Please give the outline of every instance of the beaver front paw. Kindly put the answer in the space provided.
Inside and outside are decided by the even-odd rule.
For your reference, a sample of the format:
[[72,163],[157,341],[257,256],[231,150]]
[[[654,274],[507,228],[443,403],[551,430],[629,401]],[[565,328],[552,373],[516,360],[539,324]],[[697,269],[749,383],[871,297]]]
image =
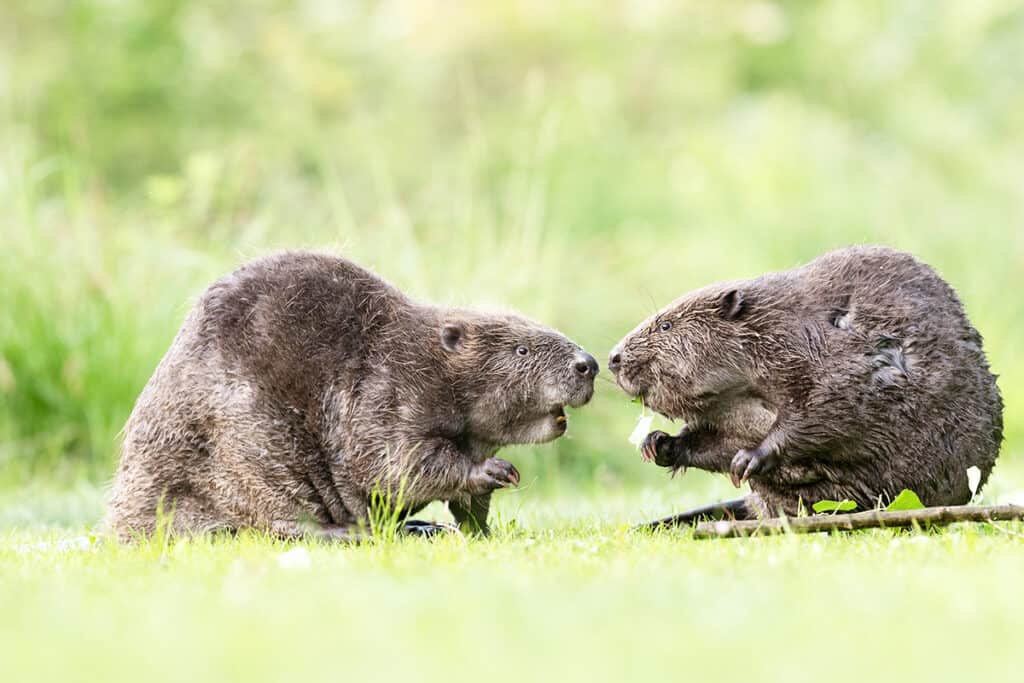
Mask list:
[[778,457],[777,452],[765,449],[762,445],[754,449],[741,449],[733,458],[730,469],[730,474],[733,485],[738,487],[752,476],[765,474],[771,471],[777,463]]
[[469,492],[474,495],[480,495],[498,489],[518,485],[520,481],[520,475],[517,469],[508,461],[493,457],[473,466],[469,479]]
[[641,457],[648,462],[653,462],[662,467],[669,467],[677,470],[686,468],[689,464],[687,456],[688,450],[685,443],[685,438],[688,434],[685,429],[676,436],[672,436],[662,431],[655,431],[648,434],[641,445]]

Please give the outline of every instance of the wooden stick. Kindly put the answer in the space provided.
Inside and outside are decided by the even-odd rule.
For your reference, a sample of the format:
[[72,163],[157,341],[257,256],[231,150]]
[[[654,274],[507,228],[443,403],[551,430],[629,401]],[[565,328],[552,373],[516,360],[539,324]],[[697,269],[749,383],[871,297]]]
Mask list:
[[1024,506],[1010,504],[994,506],[951,506],[892,511],[875,510],[843,514],[821,514],[807,517],[787,518],[768,518],[760,520],[742,521],[728,520],[701,522],[694,527],[694,538],[725,538],[786,533],[803,533],[849,531],[871,528],[894,528],[940,526],[961,522],[984,522],[1024,520]]

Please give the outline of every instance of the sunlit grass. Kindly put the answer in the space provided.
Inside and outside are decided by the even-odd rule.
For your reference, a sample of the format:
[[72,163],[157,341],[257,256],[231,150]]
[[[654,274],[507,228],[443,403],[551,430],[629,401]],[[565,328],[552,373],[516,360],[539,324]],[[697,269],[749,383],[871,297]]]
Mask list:
[[[159,539],[139,545],[63,549],[56,543],[65,535],[11,532],[0,540],[0,605],[0,672],[6,680],[311,680],[315,679],[510,680],[533,678],[582,681],[706,677],[769,680],[862,680],[865,676],[1004,679],[1015,667],[1023,595],[1017,586],[1024,564],[1024,525],[966,526],[938,533],[872,532],[848,536],[785,537],[735,541],[692,541],[677,533],[649,534],[629,531],[639,500],[609,500],[610,514],[566,501],[539,508],[526,518],[502,520],[491,540],[468,540],[455,536],[429,541],[405,539],[356,547],[303,543],[308,564],[280,560],[297,546],[249,534],[233,539],[199,539],[168,544]],[[571,512],[572,521],[543,507]]]

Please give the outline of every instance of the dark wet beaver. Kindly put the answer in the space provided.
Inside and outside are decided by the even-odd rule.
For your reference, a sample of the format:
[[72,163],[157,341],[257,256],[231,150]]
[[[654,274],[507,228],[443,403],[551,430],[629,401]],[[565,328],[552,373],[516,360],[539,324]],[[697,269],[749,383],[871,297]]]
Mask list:
[[[491,491],[520,481],[515,466],[493,456],[502,445],[548,442],[567,431],[566,406],[581,406],[591,399],[597,362],[561,333],[519,316],[452,309],[416,303],[374,274],[342,258],[313,253],[283,253],[249,263],[214,284],[202,295],[138,400],[125,429],[122,453],[109,510],[109,524],[122,538],[154,531],[158,507],[171,514],[173,531],[190,533],[251,527],[290,537],[309,532],[345,537],[366,521],[374,491],[383,491],[405,516],[436,500],[446,500],[457,521],[484,531]],[[409,531],[430,530],[428,524],[409,522]]]
[[645,457],[675,470],[691,467],[730,474],[736,485],[749,480],[753,495],[747,499],[680,515],[673,521],[688,521],[703,515],[795,514],[821,500],[852,500],[863,510],[888,501],[905,488],[915,491],[926,505],[964,504],[970,500],[967,468],[978,467],[983,485],[995,463],[1002,440],[1002,400],[982,347],[982,338],[968,320],[956,293],[932,268],[908,254],[888,248],[864,246],[835,250],[800,268],[743,281],[717,284],[686,295],[639,325],[612,350],[609,366],[623,389],[666,417],[685,420],[687,425],[674,437],[658,430],[648,435],[641,449]]

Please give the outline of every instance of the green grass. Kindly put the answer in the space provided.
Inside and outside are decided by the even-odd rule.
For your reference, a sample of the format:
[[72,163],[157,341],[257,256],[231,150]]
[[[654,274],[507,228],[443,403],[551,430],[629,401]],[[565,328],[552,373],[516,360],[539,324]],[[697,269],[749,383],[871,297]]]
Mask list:
[[1024,562],[1019,524],[914,536],[885,533],[725,542],[629,535],[628,524],[735,493],[724,479],[693,472],[674,480],[640,462],[626,440],[638,411],[604,376],[590,405],[573,413],[568,437],[541,447],[508,450],[526,485],[497,497],[498,535],[489,541],[396,542],[357,548],[311,546],[308,571],[280,569],[282,546],[256,537],[66,552],[29,547],[95,530],[117,455],[117,433],[192,301],[210,281],[251,257],[289,246],[332,249],[372,268],[415,296],[443,303],[514,308],[565,331],[600,359],[636,322],[680,293],[704,284],[791,267],[836,246],[869,241],[909,249],[938,268],[959,291],[984,340],[1006,401],[1006,443],[986,500],[1017,498],[1024,487],[1024,205],[1024,8],[1015,0],[975,2],[900,0],[609,2],[366,3],[266,0],[231,6],[194,0],[12,0],[0,11],[0,680],[290,680],[319,678],[498,679],[750,678],[788,680],[1013,678],[1023,607],[1017,582]]
[[[693,541],[677,534],[641,535],[628,531],[639,510],[665,505],[664,494],[603,499],[535,501],[513,513],[504,495],[496,537],[483,542],[448,537],[431,542],[406,539],[361,547],[289,545],[253,536],[229,540],[203,540],[70,550],[32,546],[61,535],[14,531],[0,538],[0,675],[5,680],[464,680],[642,680],[706,678],[777,681],[914,680],[1011,680],[1016,673],[1024,595],[1018,583],[1024,568],[1024,525],[966,526],[939,533],[874,532],[841,537],[784,537],[727,541]],[[308,550],[309,568],[282,567],[280,557],[298,546]]]

